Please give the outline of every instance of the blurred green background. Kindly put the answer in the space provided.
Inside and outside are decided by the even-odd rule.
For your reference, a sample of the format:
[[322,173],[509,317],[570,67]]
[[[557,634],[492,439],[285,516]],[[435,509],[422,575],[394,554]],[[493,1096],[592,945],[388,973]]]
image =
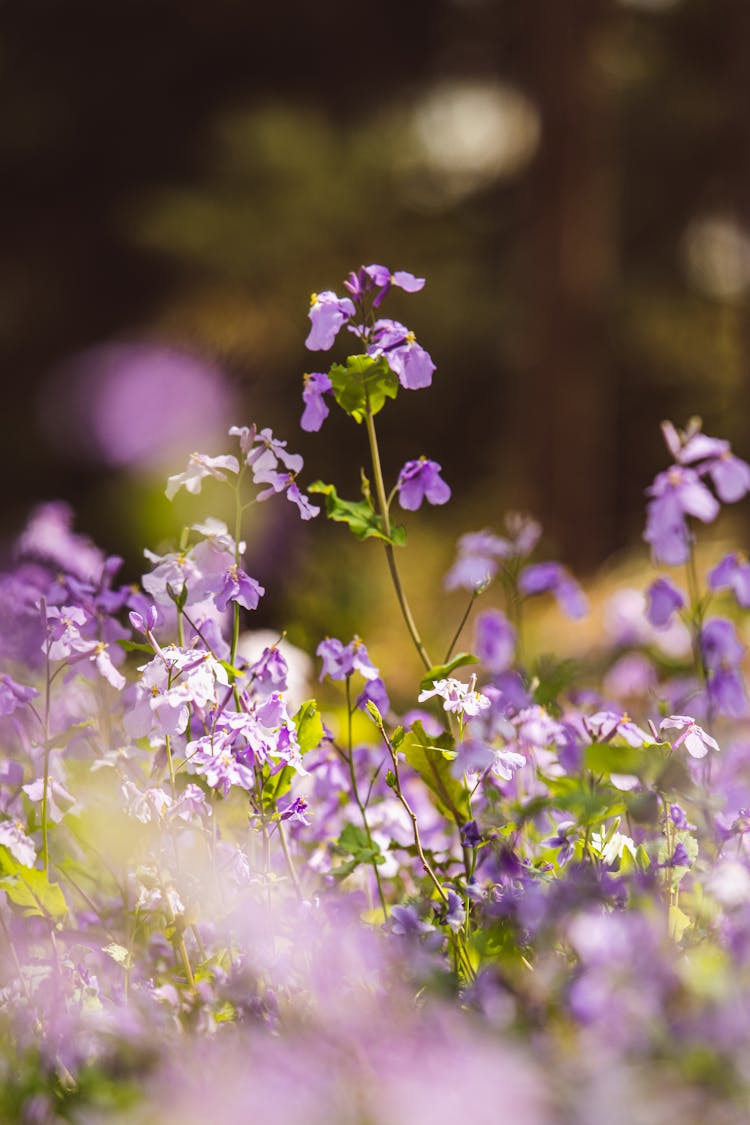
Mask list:
[[[746,0],[388,0],[375,4],[168,0],[114,2],[30,0],[1,6],[0,79],[3,415],[4,541],[9,541],[36,500],[63,497],[76,505],[78,527],[127,559],[128,575],[138,576],[142,545],[157,547],[170,531],[162,481],[194,446],[218,453],[229,422],[268,424],[306,457],[305,479],[334,480],[344,495],[356,493],[365,437],[346,418],[332,416],[318,436],[299,431],[301,373],[323,364],[304,349],[309,291],[338,288],[349,269],[374,260],[428,277],[423,294],[394,296],[386,312],[411,326],[438,366],[432,390],[401,395],[380,417],[386,472],[423,453],[441,462],[456,500],[423,522],[433,568],[448,566],[460,531],[501,523],[507,507],[529,509],[545,524],[547,549],[584,574],[641,539],[644,488],[666,460],[657,423],[700,413],[709,431],[731,438],[739,454],[750,455],[747,402],[750,332],[750,6]],[[279,590],[268,620],[306,606],[313,634],[319,605],[332,593],[341,616],[363,591],[343,576],[344,528],[299,526],[292,513],[268,510],[251,537],[251,570]]]

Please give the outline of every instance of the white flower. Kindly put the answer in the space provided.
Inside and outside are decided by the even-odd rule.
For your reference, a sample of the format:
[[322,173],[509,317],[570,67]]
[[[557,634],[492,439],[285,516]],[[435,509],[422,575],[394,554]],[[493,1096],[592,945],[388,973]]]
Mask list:
[[677,749],[683,742],[690,756],[699,759],[705,757],[709,749],[719,752],[720,748],[716,741],[709,735],[689,716],[673,715],[662,720],[659,730],[661,734],[666,730],[674,729],[680,732],[675,739],[667,739],[672,742],[672,748]]
[[200,492],[203,479],[210,475],[221,480],[226,480],[226,474],[222,469],[237,474],[239,470],[239,463],[233,455],[222,455],[215,457],[211,457],[205,454],[195,452],[190,454],[187,468],[184,472],[169,477],[165,494],[169,500],[173,499],[176,493],[183,487],[191,494],[196,494]]

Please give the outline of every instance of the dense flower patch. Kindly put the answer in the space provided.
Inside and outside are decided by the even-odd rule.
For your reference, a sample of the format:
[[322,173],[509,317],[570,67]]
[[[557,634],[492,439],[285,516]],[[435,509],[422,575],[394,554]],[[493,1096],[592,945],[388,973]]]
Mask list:
[[[141,588],[117,585],[119,563],[76,534],[63,504],[40,508],[18,541],[16,567],[0,579],[2,674],[0,678],[0,948],[0,1115],[7,1120],[241,1121],[266,1115],[285,1122],[395,1123],[516,1120],[525,1122],[745,1121],[750,1107],[750,711],[744,677],[743,613],[750,607],[750,564],[733,551],[702,575],[695,559],[696,521],[709,524],[750,490],[750,467],[693,421],[684,432],[663,426],[671,464],[649,487],[646,537],[656,563],[680,569],[620,598],[598,681],[571,682],[564,665],[536,661],[524,638],[528,601],[551,594],[571,619],[587,614],[587,597],[564,565],[535,558],[542,531],[531,518],[511,514],[502,533],[487,529],[463,535],[444,585],[468,598],[452,637],[424,637],[410,609],[397,561],[407,539],[392,510],[446,504],[452,493],[439,464],[416,451],[389,487],[381,469],[375,417],[397,395],[429,387],[435,364],[410,330],[379,313],[392,288],[417,294],[424,282],[373,264],[311,300],[308,348],[327,352],[348,331],[358,351],[304,378],[302,427],[317,432],[335,404],[364,428],[371,466],[354,501],[320,480],[301,488],[302,459],[266,428],[232,427],[225,452],[192,454],[185,470],[168,478],[167,495],[198,494],[209,476],[234,495],[234,528],[199,511],[173,551],[147,554]],[[393,713],[388,669],[375,666],[363,638],[320,638],[316,668],[340,702],[322,714],[300,655],[280,637],[254,649],[242,630],[266,592],[254,577],[242,535],[248,505],[287,497],[306,521],[321,513],[382,546],[405,627],[424,667],[406,714]]]

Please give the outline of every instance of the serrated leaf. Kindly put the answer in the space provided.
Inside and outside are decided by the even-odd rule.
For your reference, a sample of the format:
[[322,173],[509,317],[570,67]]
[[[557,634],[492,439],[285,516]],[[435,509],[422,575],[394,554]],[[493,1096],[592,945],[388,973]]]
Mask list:
[[469,798],[462,784],[451,772],[451,762],[455,756],[455,741],[449,732],[435,739],[428,736],[421,722],[415,722],[403,741],[401,748],[409,765],[418,773],[428,788],[439,812],[460,826],[470,819]]
[[27,868],[18,863],[5,847],[0,846],[0,869],[4,873],[0,879],[0,887],[6,894],[12,906],[25,916],[39,916],[55,919],[63,918],[67,912],[67,906],[62,890],[58,884],[51,883],[46,872],[33,868]]
[[676,942],[680,941],[685,931],[691,924],[691,920],[677,905],[671,905],[669,909],[669,931],[670,935]]
[[297,734],[297,738],[301,754],[304,754],[316,748],[320,743],[324,735],[324,727],[316,701],[312,699],[302,703],[293,718]]
[[433,686],[434,681],[444,679],[449,676],[455,669],[468,665],[479,663],[479,658],[470,653],[460,653],[444,664],[436,665],[430,668],[425,674],[420,682],[420,689],[427,690]]
[[389,368],[386,360],[382,357],[375,358],[365,355],[356,355],[347,357],[346,364],[333,364],[329,371],[334,397],[343,410],[359,423],[364,419],[368,404],[372,414],[379,413],[388,398],[395,399],[399,388],[398,376]]
[[103,947],[102,951],[110,957],[118,964],[127,969],[132,968],[135,963],[133,956],[127,948],[117,943],[113,942]]
[[339,497],[335,486],[321,481],[316,481],[307,487],[309,493],[324,495],[327,517],[333,521],[346,523],[357,539],[377,538],[397,546],[403,546],[406,541],[406,533],[402,527],[391,527],[390,536],[386,532],[382,518],[374,512],[366,501],[348,501]]

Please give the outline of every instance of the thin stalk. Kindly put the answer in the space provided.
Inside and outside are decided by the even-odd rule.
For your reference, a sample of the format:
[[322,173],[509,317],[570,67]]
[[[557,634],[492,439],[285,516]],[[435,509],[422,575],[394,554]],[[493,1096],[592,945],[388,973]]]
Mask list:
[[46,623],[46,603],[42,600],[42,609],[45,619],[45,626],[47,630],[47,637],[45,647],[45,698],[44,705],[43,738],[44,757],[43,764],[43,787],[41,817],[43,866],[45,873],[49,875],[49,843],[48,839],[49,807],[50,757],[51,750],[49,732],[51,692],[52,679],[49,652],[49,632]]
[[[400,609],[412,641],[425,668],[429,670],[434,665],[425,649],[409,606],[399,575],[392,543],[386,542],[384,546],[389,569]],[[367,429],[378,509],[383,522],[385,534],[390,537],[391,533],[389,511],[372,411],[368,401],[366,405],[365,421]]]
[[[352,721],[353,710],[351,698],[351,677],[347,674],[346,681],[346,695],[348,724],[348,751],[346,759],[349,770],[353,796],[359,809],[369,846],[374,849],[374,845],[367,816],[366,807],[360,798],[356,777],[353,754],[353,744]],[[373,860],[372,865],[376,881],[380,903],[383,911],[384,918],[388,918],[388,908],[377,863]]]
[[447,664],[449,661],[463,629],[471,613],[476,599],[478,595],[478,591],[474,590],[471,596],[468,604],[452,639],[447,650],[443,663]]
[[293,885],[298,898],[302,901],[303,898],[299,878],[296,871],[288,845],[282,822],[280,820],[277,827],[279,839],[287,868]]
[[[389,753],[393,767],[393,776],[392,789],[410,819],[415,847],[424,871],[428,876],[442,901],[447,904],[449,900],[448,895],[426,856],[421,840],[417,817],[402,789],[399,769],[398,756],[381,720],[375,719]],[[476,976],[465,945],[465,936],[457,932],[451,932],[451,939],[454,945],[454,954],[457,966],[460,961],[469,980]]]

